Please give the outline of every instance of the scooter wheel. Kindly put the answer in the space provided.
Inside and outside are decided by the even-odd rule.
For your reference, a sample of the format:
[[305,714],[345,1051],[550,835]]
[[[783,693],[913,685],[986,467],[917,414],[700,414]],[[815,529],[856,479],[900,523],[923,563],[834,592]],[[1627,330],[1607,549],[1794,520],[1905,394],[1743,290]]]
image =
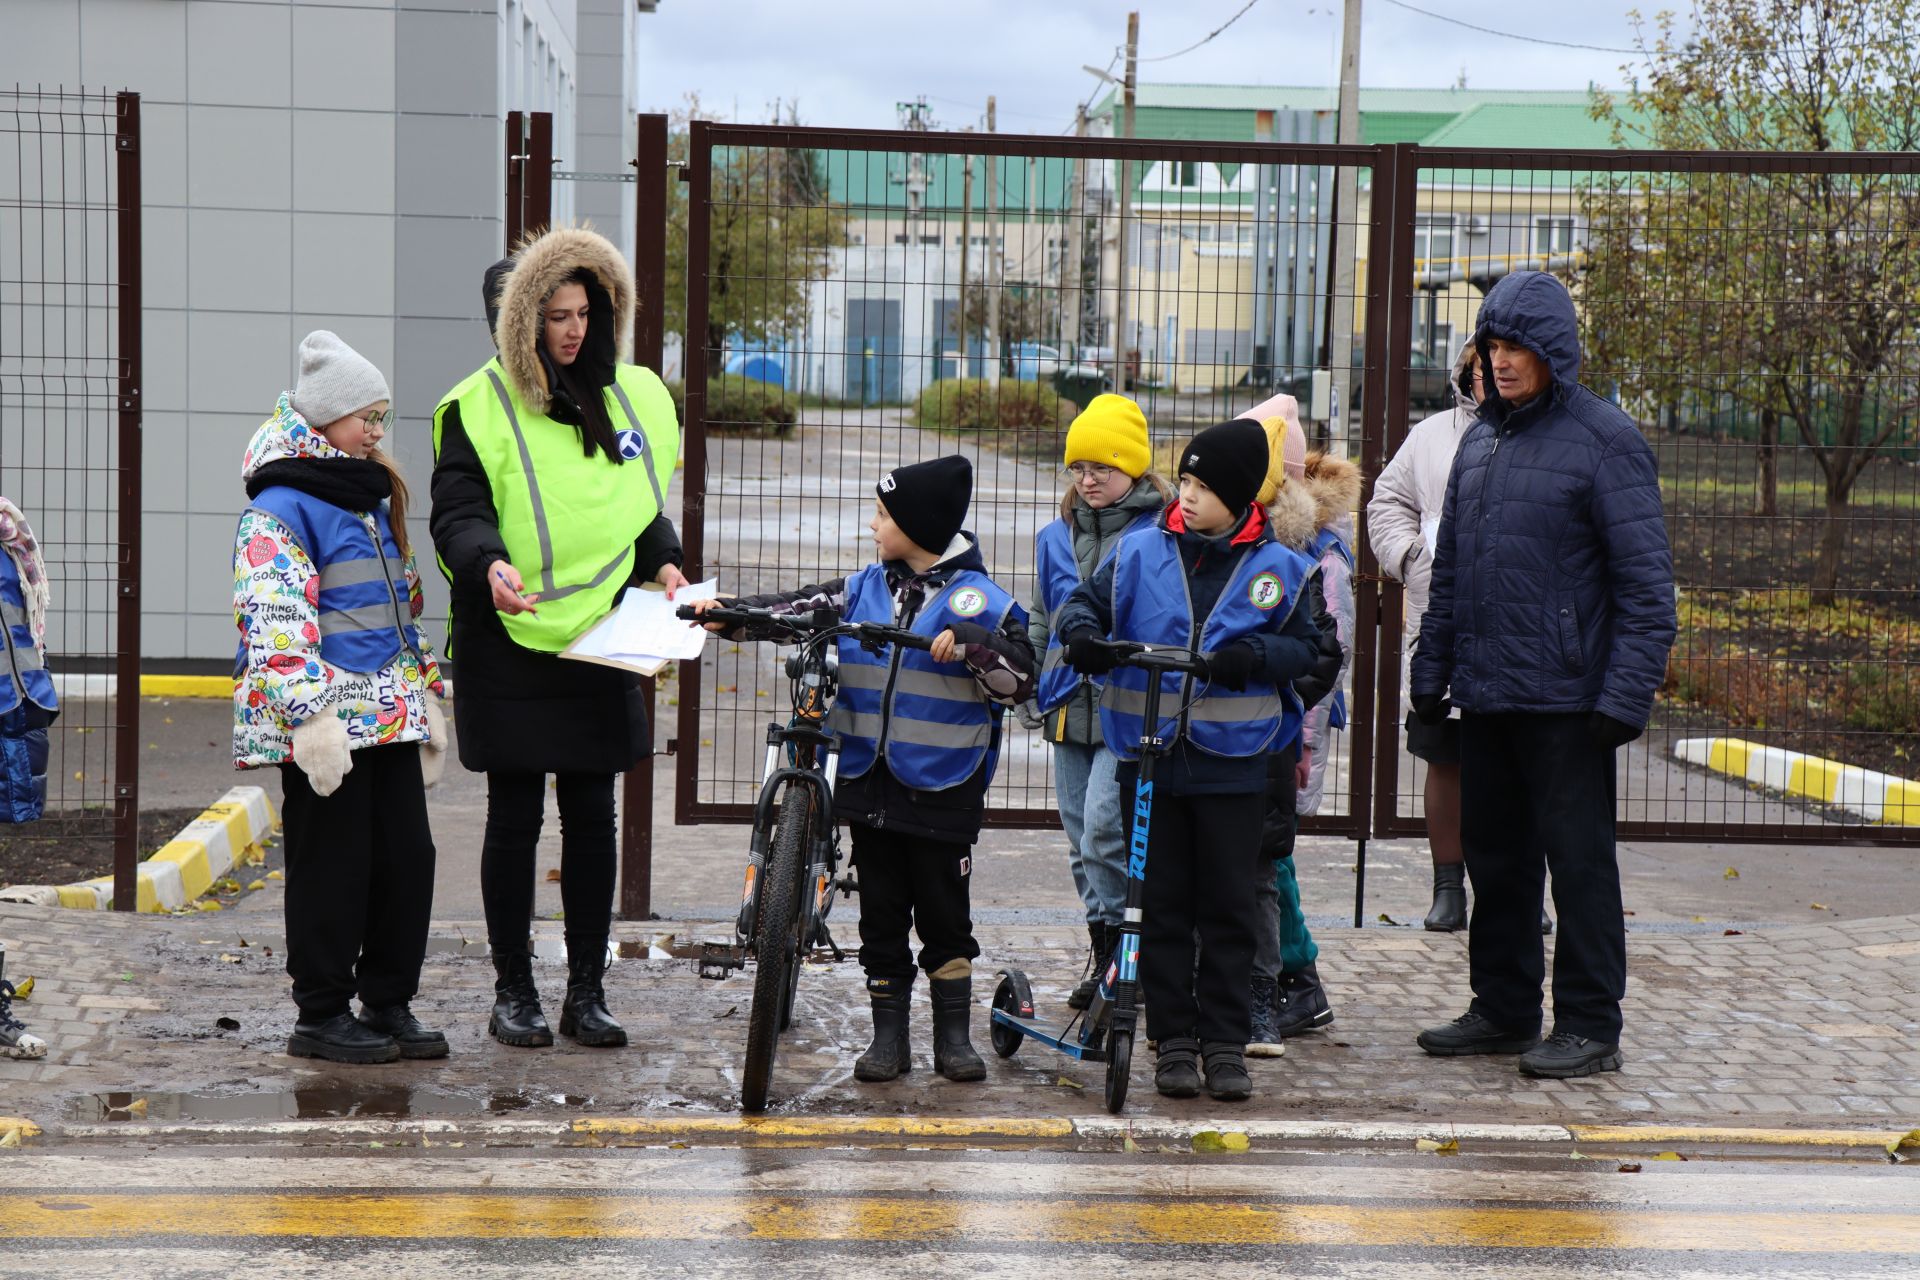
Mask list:
[[1132,1030],[1114,1030],[1109,1032],[1108,1055],[1104,1093],[1106,1109],[1111,1114],[1117,1115],[1123,1110],[1128,1090],[1132,1049],[1134,1034]]
[[[1017,973],[1003,973],[996,988],[991,1008],[1014,1017],[1031,1017],[1033,1013],[1030,993],[1026,991],[1026,984]],[[1025,1036],[1018,1028],[1007,1024],[1003,1019],[995,1018],[990,1022],[990,1042],[996,1054],[1002,1058],[1010,1058],[1019,1048]]]

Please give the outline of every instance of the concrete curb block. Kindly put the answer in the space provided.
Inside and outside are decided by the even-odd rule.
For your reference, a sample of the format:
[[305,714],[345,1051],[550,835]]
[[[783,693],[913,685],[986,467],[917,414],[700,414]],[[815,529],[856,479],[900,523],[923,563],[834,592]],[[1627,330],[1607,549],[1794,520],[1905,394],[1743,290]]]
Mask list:
[[[265,789],[258,786],[235,786],[138,866],[137,911],[162,912],[182,909],[235,868],[263,860],[262,840],[275,829],[276,821]],[[0,901],[21,902],[33,905],[105,910],[113,908],[114,879],[109,876],[63,886],[14,886],[0,891]]]
[[1498,1144],[1585,1144],[1615,1146],[1744,1146],[1886,1150],[1906,1136],[1903,1130],[1791,1129],[1626,1125],[1263,1120],[1096,1117],[999,1118],[850,1116],[774,1117],[668,1115],[583,1117],[547,1121],[527,1119],[290,1120],[228,1123],[74,1123],[59,1128],[65,1138],[133,1141],[164,1137],[193,1137],[203,1141],[276,1140],[310,1143],[335,1139],[440,1138],[575,1141],[634,1139],[651,1146],[682,1140],[732,1140],[740,1143],[855,1140],[1010,1143],[1071,1139],[1112,1142],[1125,1139],[1190,1142],[1200,1133],[1239,1134],[1264,1142],[1331,1142],[1411,1146],[1421,1140]]
[[[141,697],[208,699],[231,699],[234,692],[234,679],[226,675],[177,675],[153,674],[140,676],[139,691]],[[117,691],[117,675],[104,673],[62,673],[53,675],[56,692],[62,700],[103,699],[113,697]],[[451,697],[451,681],[447,686]]]
[[1766,746],[1735,738],[1713,737],[1678,740],[1671,745],[1675,758],[1776,791],[1833,805],[1858,815],[1870,822],[1920,827],[1920,782],[1776,747]]

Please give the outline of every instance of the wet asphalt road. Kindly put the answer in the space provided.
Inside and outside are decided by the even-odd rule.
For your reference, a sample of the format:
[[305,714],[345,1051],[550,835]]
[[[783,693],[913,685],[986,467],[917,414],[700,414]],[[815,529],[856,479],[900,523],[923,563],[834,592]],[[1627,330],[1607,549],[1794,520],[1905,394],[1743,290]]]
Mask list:
[[512,1151],[437,1141],[433,1150],[141,1149],[68,1147],[56,1152],[17,1152],[0,1161],[0,1275],[212,1280],[226,1277],[459,1276],[464,1280],[555,1275],[1027,1277],[1059,1271],[1157,1277],[1195,1274],[1354,1277],[1911,1277],[1920,1248],[1920,1184],[1913,1166],[1696,1153],[1684,1163],[1651,1152],[1472,1151],[1454,1158],[1347,1147],[1201,1155],[1142,1142],[1127,1149],[920,1150],[801,1147]]

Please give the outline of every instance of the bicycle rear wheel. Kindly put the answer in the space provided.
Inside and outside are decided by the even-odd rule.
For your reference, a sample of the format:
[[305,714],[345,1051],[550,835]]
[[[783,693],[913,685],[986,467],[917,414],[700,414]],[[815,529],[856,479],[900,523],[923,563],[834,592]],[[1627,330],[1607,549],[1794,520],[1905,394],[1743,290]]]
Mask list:
[[777,1042],[790,990],[790,976],[798,961],[798,893],[804,869],[804,838],[810,806],[808,791],[795,785],[783,794],[762,889],[755,939],[756,967],[748,1023],[748,1040],[742,1080],[742,1109],[755,1114],[765,1109]]

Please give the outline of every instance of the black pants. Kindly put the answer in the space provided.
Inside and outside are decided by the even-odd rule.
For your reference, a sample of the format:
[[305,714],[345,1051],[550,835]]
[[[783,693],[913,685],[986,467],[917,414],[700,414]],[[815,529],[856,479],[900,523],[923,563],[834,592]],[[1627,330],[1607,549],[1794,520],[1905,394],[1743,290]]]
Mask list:
[[1466,714],[1460,724],[1462,836],[1474,900],[1468,940],[1474,1011],[1504,1027],[1525,1033],[1541,1025],[1544,947],[1538,919],[1548,869],[1558,919],[1553,974],[1554,1028],[1605,1042],[1618,1041],[1626,979],[1625,934],[1615,840],[1615,752],[1590,741],[1584,714]]
[[[565,773],[555,776],[561,827],[561,892],[568,952],[604,946],[609,935],[616,873],[615,774]],[[490,944],[504,949],[526,944],[534,899],[535,850],[543,826],[546,774],[496,771],[488,773],[488,803],[481,862],[482,892]]]
[[909,931],[917,931],[921,944],[918,966],[930,975],[954,959],[972,960],[981,953],[972,933],[970,914],[971,844],[932,839],[851,823],[852,863],[858,870],[861,945],[859,957],[872,989],[875,983],[910,987],[916,967],[909,943]]
[[368,1007],[379,1008],[410,1001],[417,993],[431,914],[436,854],[430,831],[417,744],[406,743],[353,750],[350,770],[331,796],[316,796],[298,765],[282,764],[286,888],[287,970],[293,985],[293,998],[304,1020],[323,1020],[349,1011],[354,994]]
[[[1267,799],[1261,791],[1241,794],[1175,795],[1157,792],[1152,803],[1143,894],[1141,979],[1146,999],[1149,1037],[1158,1040],[1186,1037],[1245,1045],[1251,1034],[1250,980],[1257,939],[1256,874],[1273,875],[1272,864],[1262,847],[1262,828]],[[1130,829],[1140,819],[1134,796],[1138,767],[1123,764],[1120,778]]]

